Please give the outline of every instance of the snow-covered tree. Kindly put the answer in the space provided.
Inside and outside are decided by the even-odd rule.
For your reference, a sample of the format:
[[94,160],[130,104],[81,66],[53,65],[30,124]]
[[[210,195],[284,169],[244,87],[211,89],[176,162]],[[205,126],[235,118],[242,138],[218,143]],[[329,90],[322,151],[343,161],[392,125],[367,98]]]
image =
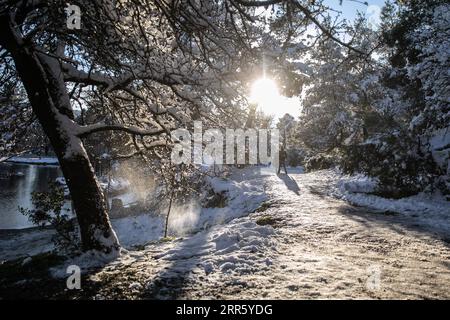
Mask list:
[[[372,103],[374,96],[378,95],[377,85],[378,79],[376,64],[372,57],[363,56],[350,52],[329,39],[317,43],[308,58],[309,75],[302,103],[303,108],[299,126],[299,134],[302,141],[307,147],[315,152],[331,152],[348,144],[362,141],[374,127],[379,125],[376,120],[380,117]],[[352,45],[362,51],[371,52],[376,44],[376,33],[372,31],[366,23],[362,16],[353,26],[347,26],[347,33],[353,36]]]
[[450,92],[447,87],[450,79],[447,71],[450,65],[449,58],[450,50],[448,25],[450,8],[446,1],[425,1],[415,0],[387,5],[384,10],[382,27],[383,45],[380,49],[381,56],[386,60],[380,80],[384,94],[375,103],[379,109],[391,115],[389,129],[372,136],[364,146],[371,155],[364,160],[359,161],[359,167],[364,167],[370,174],[380,177],[382,183],[399,196],[413,194],[423,190],[430,190],[437,187],[448,193],[448,169],[449,149],[448,142],[449,110]]
[[[322,24],[322,16],[328,9],[319,1],[294,1],[282,0],[256,1],[238,0],[220,1],[120,0],[82,0],[72,1],[70,7],[62,0],[35,1],[15,0],[0,0],[0,40],[3,77],[0,85],[2,92],[12,83],[18,83],[20,103],[2,103],[2,119],[10,129],[2,134],[2,151],[5,155],[13,150],[21,125],[14,124],[14,116],[22,115],[25,120],[37,120],[48,138],[58,159],[69,189],[80,228],[83,250],[96,249],[107,253],[117,251],[119,244],[108,219],[105,198],[97,180],[84,145],[85,139],[94,134],[113,131],[127,134],[128,140],[124,145],[129,151],[124,157],[146,153],[157,158],[171,144],[169,131],[179,126],[189,127],[192,119],[200,119],[217,124],[241,122],[246,108],[245,89],[263,53],[280,47],[292,57],[299,47],[298,36],[311,23],[318,29],[317,37],[324,36],[332,39],[350,50],[355,50]],[[274,22],[279,28],[273,32],[267,32],[264,9],[270,6],[279,12]],[[292,68],[294,61],[282,56],[280,66]],[[87,110],[91,113],[90,122],[75,114]],[[10,94],[5,97],[9,102],[14,95]],[[80,18],[76,15],[79,8]]]
[[[356,82],[349,79],[330,81],[336,88],[332,95],[348,92],[345,87],[352,83],[357,84],[356,88],[365,95],[355,96],[355,112],[346,115],[347,123],[337,127],[345,130],[362,124],[363,134],[356,141],[349,130],[339,161],[345,171],[352,172],[363,172],[378,178],[381,183],[379,192],[389,196],[400,197],[410,195],[425,190],[430,191],[437,187],[445,192],[449,192],[449,177],[448,173],[449,153],[449,95],[448,84],[450,80],[448,73],[450,52],[448,27],[449,5],[441,1],[421,1],[417,0],[387,5],[383,12],[382,35],[380,45],[377,49],[378,56],[377,63],[372,71],[365,69],[362,74],[367,80]],[[317,121],[313,120],[312,125],[323,122],[330,128],[328,118],[319,116]],[[345,103],[345,98],[338,96],[337,103]],[[321,137],[316,130],[312,137]],[[367,126],[369,119],[372,124],[371,129]],[[341,132],[333,131],[339,138]],[[329,117],[334,119],[333,111]],[[327,110],[333,110],[331,106]]]
[[[81,29],[68,28],[65,1],[2,1],[0,15],[1,32],[0,41],[2,58],[14,81],[20,80],[32,111],[48,137],[57,156],[69,188],[79,224],[84,249],[96,249],[107,252],[115,251],[119,245],[108,219],[105,201],[82,141],[91,134],[108,131],[120,131],[129,134],[130,152],[137,153],[168,145],[168,131],[183,124],[195,115],[209,114],[214,122],[213,114],[231,118],[231,110],[240,101],[239,89],[232,85],[239,66],[245,59],[247,43],[242,30],[244,23],[237,8],[225,10],[224,3],[200,2],[142,1],[138,0],[120,1],[74,1],[81,14]],[[73,112],[84,108],[98,115],[96,122],[80,123]],[[30,108],[18,109],[19,104],[3,104],[12,114],[20,112],[29,113]],[[15,131],[5,138],[15,139]],[[1,86],[12,81],[9,77]],[[3,120],[11,122],[12,116]]]

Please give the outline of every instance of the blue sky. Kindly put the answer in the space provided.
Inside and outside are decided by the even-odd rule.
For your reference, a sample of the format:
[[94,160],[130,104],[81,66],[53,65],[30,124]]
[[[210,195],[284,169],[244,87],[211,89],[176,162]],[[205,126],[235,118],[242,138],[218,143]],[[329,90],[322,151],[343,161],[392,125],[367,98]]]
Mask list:
[[[341,11],[343,15],[346,19],[353,20],[356,16],[357,11],[367,12],[368,6],[354,1],[348,0],[343,0],[342,6],[339,4],[340,0],[325,0],[323,3],[334,9]],[[369,6],[377,6],[381,9],[385,2],[385,0],[362,0],[362,2],[367,2]]]

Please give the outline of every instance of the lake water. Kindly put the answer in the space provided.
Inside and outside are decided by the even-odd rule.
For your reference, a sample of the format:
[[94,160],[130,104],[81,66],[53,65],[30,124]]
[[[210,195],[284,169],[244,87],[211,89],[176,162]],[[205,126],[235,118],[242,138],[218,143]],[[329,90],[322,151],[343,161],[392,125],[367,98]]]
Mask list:
[[18,207],[32,208],[31,195],[32,191],[48,191],[49,182],[54,182],[58,176],[62,176],[62,172],[58,166],[20,164],[10,163],[0,163],[0,229],[16,229],[25,228],[33,226],[26,216],[22,215],[19,211]]

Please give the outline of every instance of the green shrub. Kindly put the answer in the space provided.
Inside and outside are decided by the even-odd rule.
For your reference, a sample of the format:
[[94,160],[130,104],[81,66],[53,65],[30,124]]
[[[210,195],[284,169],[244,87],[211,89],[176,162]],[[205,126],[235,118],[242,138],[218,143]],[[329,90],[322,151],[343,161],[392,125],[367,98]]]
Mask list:
[[61,186],[51,183],[48,192],[32,192],[32,203],[34,208],[30,209],[26,208],[18,208],[24,215],[28,216],[30,221],[37,226],[50,226],[54,228],[56,233],[52,238],[53,243],[55,244],[56,248],[67,253],[75,253],[81,251],[79,231],[75,219],[71,217],[69,209],[63,209],[65,200],[64,194],[64,190]]

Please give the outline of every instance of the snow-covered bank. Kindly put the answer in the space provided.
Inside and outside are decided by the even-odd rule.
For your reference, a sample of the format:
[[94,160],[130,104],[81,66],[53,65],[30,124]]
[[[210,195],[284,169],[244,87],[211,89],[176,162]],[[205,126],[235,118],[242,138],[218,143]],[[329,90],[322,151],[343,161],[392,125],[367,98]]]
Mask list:
[[54,246],[51,240],[55,232],[45,227],[37,227],[35,228],[20,229],[16,230],[0,231],[0,262],[5,261],[32,256],[50,251],[54,249]]
[[[235,218],[241,217],[247,215],[259,207],[268,198],[264,191],[262,176],[258,174],[249,176],[254,169],[236,170],[228,179],[218,177],[210,178],[208,182],[214,191],[219,194],[223,192],[227,198],[227,205],[222,208],[215,207],[209,208],[202,208],[199,204],[194,202],[183,205],[173,206],[169,218],[169,223],[168,227],[169,235],[177,237],[191,234],[218,224],[224,224]],[[112,223],[122,245],[128,248],[138,245],[142,245],[159,239],[163,236],[166,209],[159,213],[145,214],[135,217],[128,217],[112,220]]]
[[438,215],[443,214],[450,215],[450,202],[445,199],[439,192],[433,194],[421,193],[413,196],[397,199],[391,199],[369,194],[375,191],[377,184],[376,180],[362,175],[348,176],[334,172],[336,181],[332,194],[355,205],[361,206],[380,211],[390,211],[400,213],[416,213],[433,214]]
[[59,165],[58,159],[55,157],[27,157],[19,156],[17,157],[12,157],[6,160],[5,162],[17,163],[24,164],[47,165]]
[[[187,235],[209,228],[218,224],[224,224],[235,218],[242,217],[257,209],[267,198],[264,189],[263,177],[257,169],[251,168],[242,170],[237,170],[228,178],[209,178],[209,184],[216,193],[225,193],[227,197],[227,205],[222,208],[201,208],[198,203],[188,203],[182,206],[173,206],[170,214],[168,231],[170,236],[178,237]],[[165,215],[167,211],[164,209],[160,212],[143,212],[141,215],[112,219],[111,222],[122,246],[128,249],[160,240],[164,234]],[[45,232],[41,234],[39,229],[34,229],[29,232],[24,231],[18,239],[0,239],[0,261],[44,252],[54,249],[51,243],[51,236]],[[128,199],[133,195],[127,193],[123,196]],[[124,204],[129,203],[124,200]],[[39,238],[38,242],[34,241]],[[46,245],[41,245],[46,242]]]
[[[271,260],[265,256],[259,260],[255,258],[255,253],[271,246],[268,237],[275,233],[271,226],[261,226],[245,217],[260,207],[267,198],[264,188],[264,182],[267,176],[267,172],[261,173],[260,168],[248,168],[240,170],[236,170],[227,178],[212,177],[208,179],[208,183],[216,194],[226,193],[227,205],[223,207],[203,208],[196,203],[173,207],[170,215],[168,228],[170,239],[162,239],[164,233],[165,215],[155,213],[110,220],[122,246],[129,250],[145,247],[145,251],[154,248],[162,249],[154,258],[163,260],[179,265],[179,261],[195,257],[197,266],[201,266],[203,272],[207,274],[215,270],[222,272],[247,272],[261,268],[261,263],[267,266],[271,264]],[[52,275],[57,278],[66,276],[66,266],[74,264],[80,266],[84,272],[105,264],[104,256],[93,253],[87,253],[69,260],[51,270]],[[112,264],[121,263],[133,257],[143,257],[139,252],[124,250],[120,259]],[[181,263],[178,272],[183,273],[188,272],[192,267],[190,261],[187,266]]]

